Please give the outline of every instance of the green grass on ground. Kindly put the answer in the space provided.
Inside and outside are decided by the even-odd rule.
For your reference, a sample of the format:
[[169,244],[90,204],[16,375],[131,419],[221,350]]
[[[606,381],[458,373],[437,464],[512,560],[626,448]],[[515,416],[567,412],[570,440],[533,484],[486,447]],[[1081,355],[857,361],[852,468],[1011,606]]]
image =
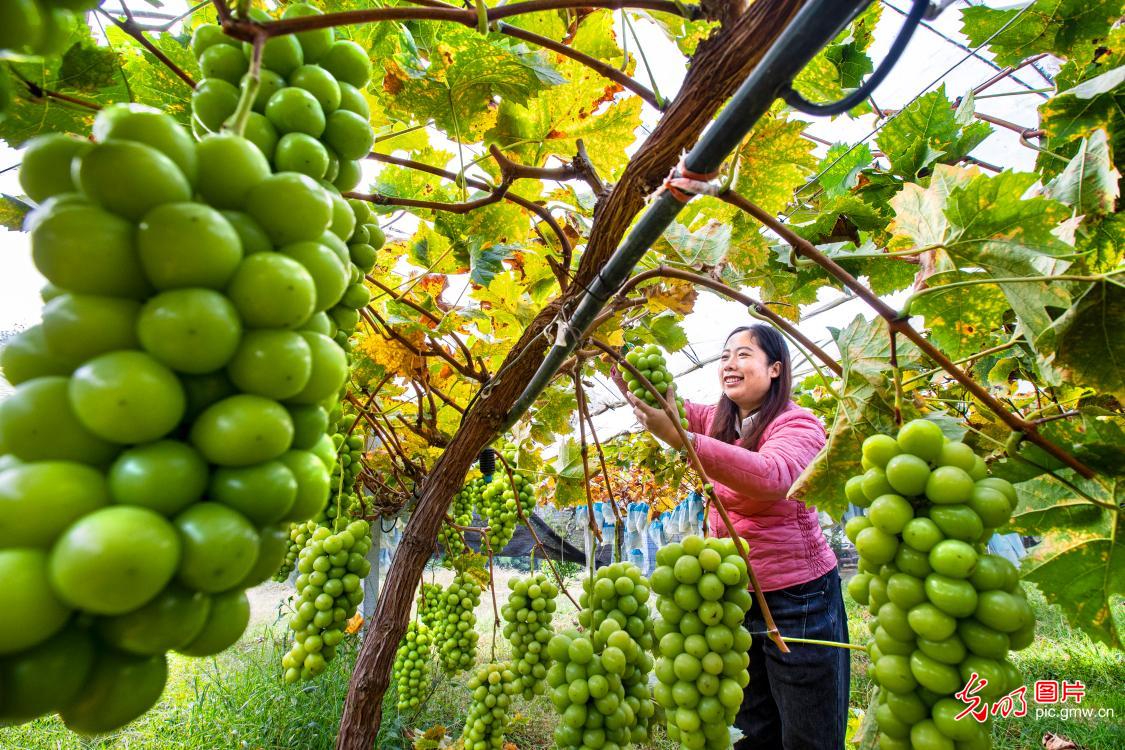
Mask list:
[[[347,641],[326,673],[311,683],[295,686],[282,685],[280,661],[285,649],[283,624],[262,622],[234,648],[215,658],[195,659],[171,656],[169,685],[156,708],[120,732],[94,739],[82,739],[67,731],[57,718],[45,718],[20,727],[0,729],[0,750],[332,750],[355,655],[355,641]],[[995,720],[994,736],[998,750],[1028,750],[1041,747],[1045,732],[1065,735],[1084,750],[1118,750],[1125,747],[1125,653],[1108,649],[1071,630],[1056,608],[1049,607],[1036,591],[1029,596],[1040,622],[1036,643],[1013,657],[1029,688],[1029,716]],[[400,717],[394,712],[394,687],[388,693],[379,750],[408,750],[402,736],[402,726],[426,728],[441,724],[456,736],[468,711],[469,696],[464,679],[452,679],[437,677],[429,700],[417,717]],[[1093,718],[1035,717],[1036,704],[1030,700],[1030,687],[1036,679],[1080,680],[1086,685],[1086,696],[1080,707],[1095,710]],[[529,702],[518,698],[509,739],[523,750],[551,749],[556,712],[542,695]],[[856,721],[869,701],[871,690],[865,653],[853,652],[851,700]],[[478,612],[479,660],[492,658],[492,604],[487,594]],[[849,624],[853,642],[863,640],[868,614],[849,603]],[[574,606],[560,597],[556,628],[563,629],[573,620]],[[658,729],[654,742],[637,750],[671,750],[673,746]],[[495,657],[502,660],[510,654],[507,642],[498,633]],[[1112,711],[1114,716],[1096,716],[1098,711]],[[498,571],[505,581],[510,572]]]

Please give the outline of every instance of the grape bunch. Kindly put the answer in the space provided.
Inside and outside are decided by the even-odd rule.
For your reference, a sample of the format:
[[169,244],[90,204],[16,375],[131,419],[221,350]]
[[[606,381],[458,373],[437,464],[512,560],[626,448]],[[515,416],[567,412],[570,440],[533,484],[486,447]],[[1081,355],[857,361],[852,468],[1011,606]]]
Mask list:
[[[650,344],[644,347],[639,347],[629,352],[625,358],[627,362],[637,368],[642,376],[650,382],[661,395],[665,395],[667,391],[673,384],[673,378],[668,369],[662,350],[656,344]],[[650,391],[627,370],[623,373],[628,389],[633,395],[652,407],[663,408]],[[683,399],[677,395],[675,399],[681,423],[684,428],[688,428],[687,414]]]
[[469,668],[475,663],[476,647],[479,637],[475,629],[476,623],[475,608],[479,605],[482,589],[479,583],[472,577],[464,573],[458,573],[444,593],[444,626],[441,631],[440,654],[443,667],[447,673],[454,674]]
[[511,593],[501,613],[506,622],[503,633],[512,645],[513,666],[523,696],[528,699],[543,693],[544,681],[549,664],[546,646],[553,634],[551,623],[556,608],[557,586],[540,573],[524,578],[511,578],[508,582]]
[[392,674],[397,693],[397,708],[399,712],[416,712],[425,700],[426,694],[431,682],[431,669],[430,665],[433,642],[433,631],[423,621],[411,621],[396,653]]
[[352,434],[345,437],[342,433],[338,433],[332,437],[336,447],[338,459],[331,475],[331,480],[334,487],[341,486],[348,490],[354,487],[363,465],[362,460],[365,437],[361,434]]
[[[450,509],[449,514],[455,523],[462,526],[471,526],[473,519],[473,509],[480,495],[481,478],[477,478],[463,486],[454,497]],[[460,531],[443,522],[438,533],[438,540],[442,547],[446,558],[457,558],[464,554],[467,550]]]
[[290,524],[287,548],[284,558],[277,572],[273,577],[273,581],[282,582],[286,581],[294,569],[299,555],[301,551],[311,538],[317,526],[316,521],[306,521],[306,522]]
[[[372,299],[362,275],[372,269],[385,238],[366,202],[341,197],[340,192],[354,189],[361,179],[361,163],[373,144],[373,132],[369,124],[370,109],[363,93],[372,72],[368,54],[353,41],[335,39],[335,31],[330,28],[271,38],[264,47],[257,91],[245,124],[244,136],[254,143],[276,171],[304,175],[326,187],[332,199],[332,238],[322,238],[320,250],[306,247],[294,251],[299,259],[329,263],[323,252],[330,249],[346,272],[342,277],[333,276],[330,289],[333,300],[316,319],[321,330],[346,351],[359,320],[359,311]],[[226,36],[217,24],[202,24],[195,31],[190,45],[203,74],[192,95],[193,131],[203,141],[229,124],[239,105],[240,87],[246,87],[252,46]],[[321,11],[303,2],[286,5],[282,18],[321,15]],[[253,9],[249,17],[259,21],[273,20],[265,11]]]
[[519,683],[509,664],[505,662],[487,664],[476,668],[467,683],[472,695],[472,700],[461,738],[465,750],[501,750],[504,745],[504,736],[509,723],[508,710],[513,696],[519,693]]
[[[0,611],[28,613],[0,630],[5,673],[28,675],[23,659],[42,659],[56,639],[93,656],[75,659],[69,685],[16,681],[12,691],[25,697],[3,720],[21,721],[56,710],[73,730],[92,734],[117,728],[147,710],[159,696],[166,673],[164,653],[215,654],[236,641],[250,618],[244,590],[276,573],[286,555],[290,523],[311,519],[325,504],[333,455],[325,405],[336,401],[347,375],[346,355],[330,337],[315,329],[314,314],[335,304],[342,264],[313,249],[333,226],[331,194],[304,174],[272,173],[253,143],[233,135],[211,135],[198,145],[173,119],[153,110],[124,104],[106,107],[95,116],[91,141],[52,133],[29,142],[20,171],[21,186],[36,206],[27,219],[33,261],[46,278],[42,322],[13,338],[0,354],[4,375],[17,389],[0,404],[0,494],[6,517],[0,537],[0,577],[11,582],[0,595]],[[128,694],[104,688],[134,671],[140,676]]]
[[282,659],[285,683],[289,684],[310,679],[322,673],[335,654],[337,645],[342,641],[347,620],[354,614],[363,597],[363,580],[370,571],[370,562],[364,557],[370,549],[369,527],[366,521],[353,521],[345,530],[334,534],[324,527],[317,527],[308,543],[301,551],[297,566],[299,574],[296,581],[298,597],[289,626],[294,632],[294,643]]
[[554,663],[547,671],[547,683],[551,690],[551,700],[560,716],[554,735],[558,750],[578,750],[586,748],[625,747],[630,743],[632,722],[637,719],[628,701],[621,677],[624,667],[623,659],[615,662],[616,655],[610,656],[608,665],[604,655],[597,653],[589,635],[570,630],[555,636],[549,641],[547,651]]
[[630,741],[640,743],[648,740],[648,724],[655,710],[647,680],[654,664],[649,652],[653,651],[654,641],[651,612],[647,602],[650,595],[649,583],[632,563],[615,563],[596,571],[592,578],[585,579],[579,603],[583,608],[578,615],[580,624],[591,631],[595,650],[602,655],[603,663],[611,672],[620,676],[632,718]]
[[985,545],[995,528],[1005,525],[1018,499],[1010,482],[988,476],[984,461],[962,442],[946,440],[936,423],[917,419],[902,426],[896,437],[879,434],[865,439],[862,449],[864,473],[849,479],[845,488],[848,501],[866,509],[866,515],[849,519],[844,531],[860,553],[859,572],[847,583],[850,596],[874,613],[873,638],[868,644],[875,680],[880,687],[875,714],[883,748],[990,748],[989,727],[970,718],[954,719],[966,705],[953,697],[975,673],[988,682],[978,695],[990,703],[1023,683],[1020,674],[1007,658],[1008,651],[1025,648],[1033,641],[1035,624],[1015,567],[1005,558],[985,553]]
[[667,713],[668,737],[685,748],[724,750],[730,747],[729,729],[743,700],[743,690],[750,680],[747,670],[752,635],[741,625],[752,604],[746,565],[731,538],[702,538],[691,534],[681,541],[662,547],[657,554],[657,567],[650,578],[652,589],[658,596],[657,609],[662,618],[654,627],[658,640],[654,697]]
[[514,534],[518,518],[515,495],[505,475],[501,481],[502,473],[498,472],[490,483],[484,484],[480,490],[478,512],[488,529],[487,536],[493,553],[499,555],[511,540]]
[[432,631],[436,633],[444,619],[444,608],[445,598],[444,591],[440,584],[423,582],[420,591],[417,608],[419,619]]

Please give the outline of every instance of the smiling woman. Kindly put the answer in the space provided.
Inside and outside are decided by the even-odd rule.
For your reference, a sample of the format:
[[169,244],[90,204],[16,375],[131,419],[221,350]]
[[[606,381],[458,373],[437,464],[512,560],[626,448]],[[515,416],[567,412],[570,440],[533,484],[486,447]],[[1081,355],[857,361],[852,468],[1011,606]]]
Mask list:
[[[749,554],[774,619],[782,635],[845,642],[849,637],[835,558],[820,529],[815,508],[785,497],[795,480],[825,444],[824,431],[818,419],[789,400],[792,386],[790,357],[783,336],[766,324],[735,328],[727,338],[719,359],[718,377],[722,393],[716,405],[687,403],[688,437],[740,537],[749,543]],[[838,748],[844,744],[850,670],[848,650],[805,644],[790,644],[790,653],[782,653],[764,634],[767,629],[757,602],[747,614],[745,625],[754,636],[750,649],[749,680],[735,725],[746,735],[737,747]],[[642,426],[677,448],[682,443],[667,414],[626,393]],[[714,508],[708,525],[719,535],[726,530]],[[825,716],[826,722],[808,722],[810,715]]]

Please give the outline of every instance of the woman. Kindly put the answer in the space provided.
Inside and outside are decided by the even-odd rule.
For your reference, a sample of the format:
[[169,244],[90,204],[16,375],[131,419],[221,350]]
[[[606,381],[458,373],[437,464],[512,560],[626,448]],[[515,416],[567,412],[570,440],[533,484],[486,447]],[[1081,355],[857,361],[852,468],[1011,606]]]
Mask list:
[[[792,385],[790,358],[784,338],[767,324],[736,328],[728,337],[720,358],[719,377],[722,394],[716,406],[687,403],[688,437],[740,537],[748,540],[751,563],[781,635],[847,642],[847,625],[836,559],[823,536],[815,509],[785,497],[795,480],[825,444],[824,430],[816,417],[789,400]],[[765,636],[766,624],[756,600],[744,623],[753,636],[749,664],[750,680],[735,724],[746,736],[735,748],[838,749],[844,746],[850,676],[849,653],[846,649],[794,643],[785,655]],[[682,448],[680,435],[664,411],[650,407],[626,391],[639,422],[654,435],[675,448]],[[713,534],[727,536],[727,531],[714,507],[707,519]]]

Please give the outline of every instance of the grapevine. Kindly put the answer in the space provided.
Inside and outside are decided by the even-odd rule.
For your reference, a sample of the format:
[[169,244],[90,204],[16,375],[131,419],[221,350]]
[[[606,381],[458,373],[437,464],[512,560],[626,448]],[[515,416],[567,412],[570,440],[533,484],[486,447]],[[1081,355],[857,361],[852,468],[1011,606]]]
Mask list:
[[877,434],[863,441],[864,473],[847,480],[847,498],[867,512],[848,521],[845,532],[860,553],[860,572],[849,581],[848,594],[875,614],[872,639],[868,643],[875,680],[880,686],[875,712],[881,746],[952,747],[955,742],[983,748],[991,747],[990,725],[968,716],[958,719],[966,704],[952,696],[976,675],[985,681],[978,695],[989,704],[1022,684],[1022,676],[1007,658],[1009,650],[1024,649],[1033,642],[1035,623],[1015,567],[1005,558],[984,552],[994,529],[1006,524],[1017,500],[1013,486],[1003,479],[989,477],[983,460],[966,444],[946,439],[935,423],[919,419],[902,425],[896,436]]
[[750,680],[747,669],[751,636],[742,624],[752,602],[746,565],[730,538],[703,538],[690,535],[657,551],[657,567],[650,578],[653,591],[658,595],[657,609],[662,617],[654,629],[659,642],[654,697],[667,713],[669,738],[680,743],[681,748],[703,747],[716,750],[730,748],[730,729],[743,699],[743,690]]
[[409,624],[406,633],[397,651],[392,674],[397,690],[397,707],[400,712],[416,712],[422,705],[431,681],[431,670],[430,665],[433,642],[432,630],[423,622],[414,621]]
[[524,578],[511,578],[508,582],[511,593],[507,602],[501,611],[506,623],[502,634],[512,643],[513,667],[523,695],[527,699],[542,693],[547,670],[550,666],[546,646],[553,634],[551,623],[556,607],[555,600],[559,592],[557,587],[542,573]]
[[370,562],[364,557],[370,549],[369,528],[365,521],[352,521],[342,532],[334,534],[324,527],[317,527],[308,545],[302,549],[297,564],[298,576],[296,583],[298,598],[288,625],[294,632],[294,643],[282,660],[285,682],[290,683],[318,676],[335,656],[337,646],[343,638],[346,622],[354,613],[363,596],[363,580],[370,571]]

